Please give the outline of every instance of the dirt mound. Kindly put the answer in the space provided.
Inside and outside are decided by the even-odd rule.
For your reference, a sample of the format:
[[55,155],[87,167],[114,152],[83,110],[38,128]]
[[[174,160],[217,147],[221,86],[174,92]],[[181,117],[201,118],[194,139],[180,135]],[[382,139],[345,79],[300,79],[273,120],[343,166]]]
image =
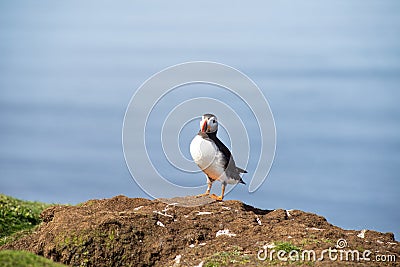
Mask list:
[[[330,224],[323,217],[297,210],[261,210],[237,201],[212,202],[202,206],[195,206],[196,202],[209,201],[209,198],[199,199],[192,197],[178,198],[167,201],[151,200],[118,196],[111,199],[91,200],[79,206],[57,206],[46,209],[41,215],[43,222],[35,232],[12,243],[4,245],[1,249],[10,249],[27,250],[65,264],[76,266],[208,266],[235,265],[258,266],[288,264],[322,266],[365,265],[369,263],[378,264],[376,256],[384,255],[386,261],[382,265],[398,266],[400,261],[400,247],[390,232],[385,234],[372,231],[362,231],[344,230]],[[311,250],[315,253],[316,259],[301,258],[302,254],[313,256]],[[180,206],[185,203],[191,203],[188,207]],[[283,250],[279,258],[277,250]]]

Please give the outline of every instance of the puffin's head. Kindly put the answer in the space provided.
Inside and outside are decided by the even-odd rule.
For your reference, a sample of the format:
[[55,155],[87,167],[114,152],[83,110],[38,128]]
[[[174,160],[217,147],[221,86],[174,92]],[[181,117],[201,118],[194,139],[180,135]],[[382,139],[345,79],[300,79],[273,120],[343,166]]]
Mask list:
[[200,128],[201,132],[210,133],[212,133],[217,132],[218,128],[218,123],[217,118],[215,115],[211,114],[204,114],[200,123]]

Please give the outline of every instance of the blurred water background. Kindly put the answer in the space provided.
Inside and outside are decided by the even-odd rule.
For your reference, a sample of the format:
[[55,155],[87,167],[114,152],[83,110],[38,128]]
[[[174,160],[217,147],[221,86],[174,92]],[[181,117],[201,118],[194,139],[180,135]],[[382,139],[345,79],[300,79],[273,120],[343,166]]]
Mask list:
[[[133,93],[150,76],[168,66],[192,60],[210,60],[230,65],[242,71],[255,81],[267,97],[275,117],[277,132],[277,148],[275,161],[268,178],[257,192],[249,194],[245,187],[236,187],[226,199],[238,199],[255,206],[267,209],[281,208],[305,210],[323,215],[332,223],[347,229],[373,229],[385,232],[394,232],[399,239],[400,205],[400,123],[400,2],[395,0],[381,1],[264,1],[241,4],[237,1],[203,1],[194,3],[175,1],[144,2],[126,1],[0,1],[0,192],[23,199],[73,204],[94,198],[108,198],[122,193],[130,197],[147,197],[132,179],[125,165],[121,142],[122,123],[125,110]],[[198,173],[192,178],[204,182],[204,177]],[[157,147],[151,154],[157,156]],[[176,177],[183,177],[177,170]]]

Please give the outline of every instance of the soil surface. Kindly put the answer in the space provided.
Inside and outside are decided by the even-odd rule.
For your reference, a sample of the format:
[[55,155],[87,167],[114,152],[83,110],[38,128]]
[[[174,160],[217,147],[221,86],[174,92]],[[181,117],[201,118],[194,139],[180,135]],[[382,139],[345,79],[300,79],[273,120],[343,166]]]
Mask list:
[[323,217],[298,210],[261,210],[237,201],[216,202],[207,197],[186,197],[170,199],[154,200],[118,196],[110,199],[91,200],[77,206],[56,206],[46,209],[41,215],[43,221],[36,231],[29,235],[0,247],[2,249],[26,250],[64,264],[76,266],[268,266],[273,265],[316,266],[400,266],[400,243],[395,241],[392,233],[383,233],[367,230],[344,230],[329,223]]

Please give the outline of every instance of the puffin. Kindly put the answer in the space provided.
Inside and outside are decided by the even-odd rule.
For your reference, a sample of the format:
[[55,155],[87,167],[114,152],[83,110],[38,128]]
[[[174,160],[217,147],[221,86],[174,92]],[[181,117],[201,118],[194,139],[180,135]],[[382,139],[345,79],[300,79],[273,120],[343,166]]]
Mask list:
[[[245,184],[240,175],[243,173],[247,173],[247,171],[241,168],[237,167],[230,151],[217,137],[218,125],[218,121],[216,116],[212,114],[204,114],[200,122],[200,130],[190,143],[190,153],[194,161],[205,174],[207,178],[207,189],[205,193],[197,196],[209,196],[218,201],[223,201],[225,190],[226,184],[236,184],[240,183]],[[214,194],[210,195],[212,183],[218,180],[222,184],[220,197]]]

